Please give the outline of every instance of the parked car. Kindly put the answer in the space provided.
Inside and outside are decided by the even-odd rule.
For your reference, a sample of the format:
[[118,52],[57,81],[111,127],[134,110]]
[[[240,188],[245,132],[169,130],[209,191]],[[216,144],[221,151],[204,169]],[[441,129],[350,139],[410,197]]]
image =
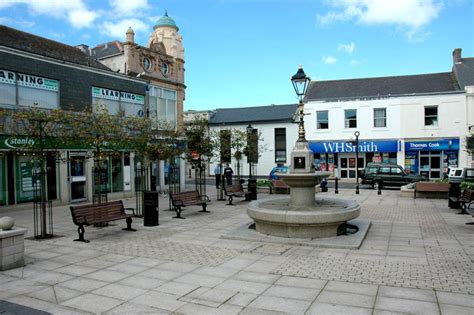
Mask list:
[[269,175],[269,180],[272,180],[279,179],[276,173],[288,173],[289,169],[289,167],[284,165],[282,166],[277,166],[272,169]]
[[415,174],[407,174],[403,168],[399,165],[395,164],[383,163],[368,163],[362,175],[362,184],[369,184],[373,188],[378,189],[378,185],[381,188],[385,186],[397,186],[399,187],[411,183],[421,181],[427,181],[428,179],[423,176]]

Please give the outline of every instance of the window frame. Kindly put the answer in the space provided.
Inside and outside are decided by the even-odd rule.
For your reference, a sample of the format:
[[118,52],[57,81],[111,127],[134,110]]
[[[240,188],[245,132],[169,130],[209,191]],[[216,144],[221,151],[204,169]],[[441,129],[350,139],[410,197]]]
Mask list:
[[[424,126],[427,127],[438,127],[439,125],[439,119],[438,121],[439,114],[438,109],[438,105],[427,105],[425,106],[424,107]],[[434,115],[427,115],[427,109],[434,109],[436,110],[436,114]],[[433,119],[431,124],[427,124],[428,119]]]
[[[345,109],[344,112],[344,128],[347,129],[352,129],[357,128],[357,109]],[[352,110],[355,114],[355,118],[349,118],[347,117],[349,112],[352,112]],[[351,126],[351,122],[355,122],[355,126]]]
[[[275,163],[287,163],[287,145],[286,128],[274,128],[274,139]],[[280,134],[277,133],[277,130],[282,133]],[[276,145],[281,143],[285,143],[284,144],[278,145]],[[284,160],[280,158],[284,156]],[[280,153],[282,154],[277,154]]]
[[[329,111],[327,110],[319,110],[321,111],[316,111],[316,129],[319,130],[328,130],[329,128]],[[326,115],[326,120],[320,119],[319,114],[325,113]],[[325,123],[326,123],[326,127],[321,127],[321,124]]]
[[[386,128],[387,126],[387,112],[386,108],[373,108],[373,124],[374,128]],[[383,109],[383,117],[376,117],[376,112],[378,111],[382,111]],[[377,121],[379,121],[382,120],[383,124],[382,126],[377,126]]]

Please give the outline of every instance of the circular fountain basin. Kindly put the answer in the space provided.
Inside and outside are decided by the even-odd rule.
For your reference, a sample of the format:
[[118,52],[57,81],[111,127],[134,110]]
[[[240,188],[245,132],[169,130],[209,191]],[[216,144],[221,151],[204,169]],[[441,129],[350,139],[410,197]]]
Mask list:
[[327,198],[315,199],[313,194],[312,205],[296,206],[291,204],[291,198],[285,197],[275,199],[259,200],[251,202],[248,206],[247,213],[255,222],[256,231],[265,234],[275,236],[291,238],[319,238],[336,236],[346,222],[360,216],[360,205],[354,201]]

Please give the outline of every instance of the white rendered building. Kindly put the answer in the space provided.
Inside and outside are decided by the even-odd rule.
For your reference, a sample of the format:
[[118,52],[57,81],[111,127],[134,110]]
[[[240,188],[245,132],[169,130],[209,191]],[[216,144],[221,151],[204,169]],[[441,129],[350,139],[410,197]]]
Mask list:
[[[312,82],[305,97],[305,112],[311,114],[305,119],[306,137],[315,155],[315,163],[322,169],[332,171],[340,178],[356,178],[356,164],[360,172],[368,162],[384,162],[397,163],[412,173],[422,174],[432,179],[439,179],[448,167],[471,167],[471,159],[466,151],[465,140],[474,119],[473,112],[474,58],[461,58],[461,49],[456,49],[453,53],[453,71],[442,73],[374,78]],[[360,133],[358,140],[359,159],[356,163],[356,130]]]

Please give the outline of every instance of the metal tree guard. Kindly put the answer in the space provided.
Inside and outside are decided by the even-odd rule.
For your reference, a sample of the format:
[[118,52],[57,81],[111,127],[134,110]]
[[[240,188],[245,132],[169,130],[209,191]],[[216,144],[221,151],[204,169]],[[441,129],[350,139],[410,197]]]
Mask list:
[[47,190],[46,186],[47,170],[45,171],[43,167],[44,160],[40,161],[35,161],[35,164],[39,162],[40,166],[34,169],[40,171],[35,171],[33,175],[34,218],[34,239],[45,239],[53,237],[53,235],[52,201],[47,199]]
[[136,201],[135,216],[140,217],[144,216],[143,215],[144,203],[144,193],[149,190],[148,180],[148,170],[145,166],[140,166],[135,168],[135,189]]
[[108,192],[107,188],[108,178],[107,169],[102,167],[93,167],[92,169],[93,179],[92,183],[93,197],[93,204],[99,204],[104,203],[108,201]]
[[195,188],[199,193],[200,196],[207,196],[206,186],[205,177],[205,164],[201,158],[200,157],[197,161],[195,169]]
[[[170,194],[180,192],[180,169],[179,165],[177,165],[173,159],[169,166],[168,179],[168,190]],[[169,198],[169,209],[170,211],[174,210],[174,208],[172,204],[171,198]]]

